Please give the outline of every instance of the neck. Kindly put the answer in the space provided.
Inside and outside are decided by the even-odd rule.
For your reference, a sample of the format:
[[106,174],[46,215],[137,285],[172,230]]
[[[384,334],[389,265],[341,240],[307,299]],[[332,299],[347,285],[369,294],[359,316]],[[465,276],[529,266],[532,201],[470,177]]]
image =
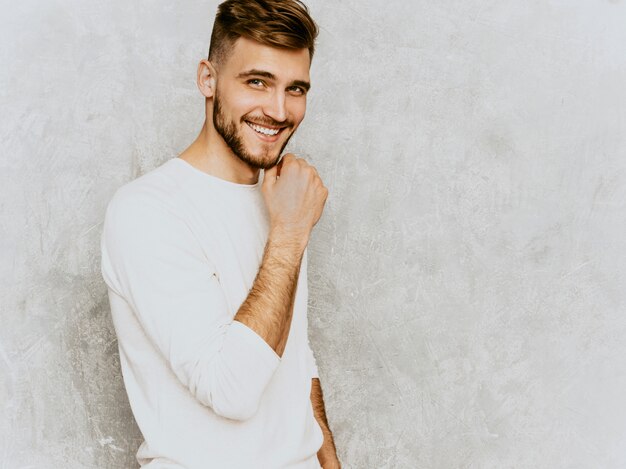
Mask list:
[[249,166],[238,158],[232,151],[217,132],[210,121],[207,118],[198,136],[192,144],[178,156],[199,170],[214,176],[234,183],[252,185],[258,181],[260,170]]

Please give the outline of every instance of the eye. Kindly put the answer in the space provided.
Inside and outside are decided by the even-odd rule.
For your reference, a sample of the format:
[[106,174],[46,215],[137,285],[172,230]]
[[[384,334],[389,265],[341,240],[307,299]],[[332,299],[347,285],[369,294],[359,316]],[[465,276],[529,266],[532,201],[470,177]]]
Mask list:
[[298,86],[293,86],[286,89],[293,95],[298,96],[302,96],[306,94],[306,90],[302,87]]
[[251,80],[247,80],[247,84],[255,88],[261,88],[265,86],[265,84],[263,80],[259,79],[249,79]]

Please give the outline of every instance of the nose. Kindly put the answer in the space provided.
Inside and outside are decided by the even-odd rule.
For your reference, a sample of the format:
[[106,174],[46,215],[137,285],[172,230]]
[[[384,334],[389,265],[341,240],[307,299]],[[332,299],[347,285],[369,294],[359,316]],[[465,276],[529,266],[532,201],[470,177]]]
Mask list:
[[263,109],[264,114],[269,117],[278,122],[284,122],[287,118],[286,102],[286,98],[285,93],[276,90],[268,96],[268,99]]

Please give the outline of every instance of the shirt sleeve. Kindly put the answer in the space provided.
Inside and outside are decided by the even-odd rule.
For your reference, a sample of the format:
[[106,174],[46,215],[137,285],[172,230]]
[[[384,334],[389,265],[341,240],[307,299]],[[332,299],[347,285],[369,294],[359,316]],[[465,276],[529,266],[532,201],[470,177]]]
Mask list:
[[120,197],[118,192],[108,206],[102,239],[102,274],[109,287],[127,301],[147,335],[170,365],[179,380],[202,403],[224,417],[237,420],[246,420],[255,414],[264,391],[280,362],[280,358],[264,340],[245,325],[233,320],[215,271],[188,226],[175,212],[173,208],[141,194]]

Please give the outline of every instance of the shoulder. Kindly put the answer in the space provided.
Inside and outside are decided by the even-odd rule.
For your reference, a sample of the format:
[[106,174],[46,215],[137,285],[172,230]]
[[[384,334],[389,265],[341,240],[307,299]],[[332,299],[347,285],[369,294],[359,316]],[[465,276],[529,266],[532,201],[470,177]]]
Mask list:
[[105,223],[111,220],[138,219],[157,217],[161,219],[177,219],[185,204],[181,188],[182,183],[176,163],[171,159],[160,166],[129,182],[117,189],[107,206]]
[[109,208],[120,209],[125,206],[140,203],[148,205],[162,205],[166,206],[176,199],[180,183],[174,170],[172,161],[170,160],[158,167],[131,181],[122,186],[117,190],[109,203]]
[[184,203],[180,189],[181,184],[171,160],[153,170],[124,185],[117,190],[109,202],[106,211],[104,226],[105,233],[114,234],[115,239],[121,236],[135,236],[140,233],[153,236],[183,229],[185,224],[180,216]]

